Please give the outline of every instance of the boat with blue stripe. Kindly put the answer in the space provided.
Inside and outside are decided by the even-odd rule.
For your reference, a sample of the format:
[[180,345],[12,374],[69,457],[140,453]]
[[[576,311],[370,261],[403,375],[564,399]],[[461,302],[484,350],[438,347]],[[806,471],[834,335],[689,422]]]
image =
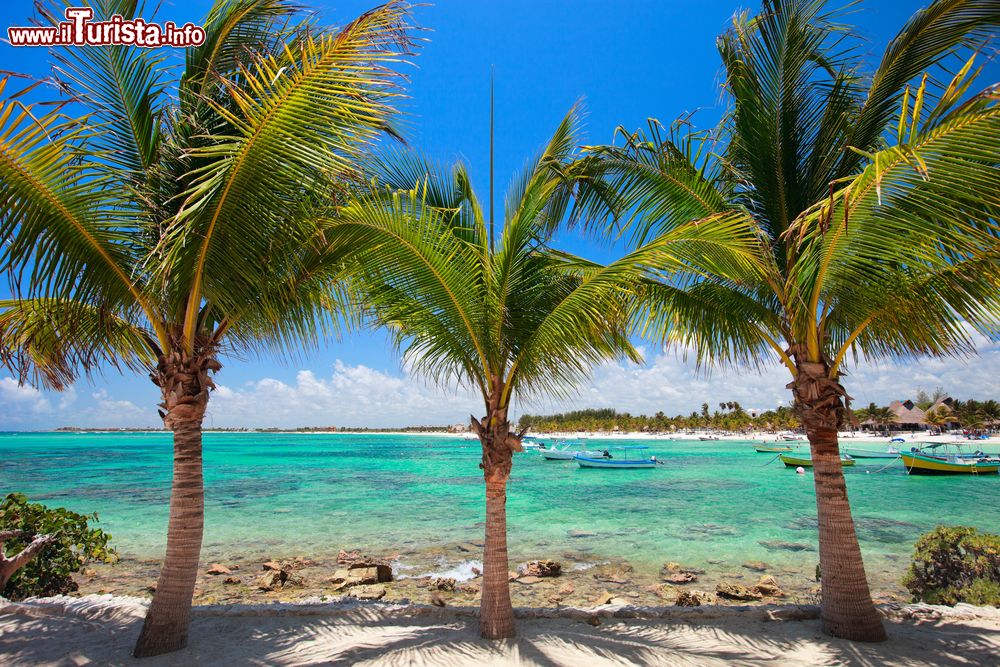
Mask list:
[[621,452],[620,457],[615,457],[609,449],[604,450],[602,457],[592,457],[577,455],[573,458],[581,468],[628,469],[655,468],[663,463],[652,456],[646,457],[641,450],[650,449],[644,445],[633,445],[610,448],[617,452]]

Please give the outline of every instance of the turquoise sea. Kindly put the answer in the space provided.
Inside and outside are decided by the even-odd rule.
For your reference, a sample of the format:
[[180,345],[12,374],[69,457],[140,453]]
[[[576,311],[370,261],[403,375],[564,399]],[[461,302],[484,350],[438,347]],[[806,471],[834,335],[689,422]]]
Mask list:
[[[481,539],[484,506],[478,442],[448,437],[394,435],[210,433],[204,437],[206,496],[205,558],[237,553],[317,556],[352,547],[380,553],[415,552]],[[817,563],[814,495],[811,474],[797,475],[766,454],[754,453],[750,443],[651,441],[649,451],[668,464],[652,470],[611,471],[579,469],[574,463],[546,462],[531,452],[516,455],[507,504],[512,559],[551,557],[570,551],[588,559],[626,559],[638,568],[658,568],[667,560],[705,568],[754,560],[809,573]],[[171,436],[165,433],[0,433],[0,494],[20,490],[34,501],[84,512],[96,512],[122,554],[138,558],[160,558],[164,548],[171,470]],[[884,461],[845,470],[866,563],[873,581],[897,582],[917,535],[940,523],[965,524],[1000,533],[1000,476],[949,478],[907,476],[898,462],[881,472]],[[810,547],[799,552],[776,541]]]

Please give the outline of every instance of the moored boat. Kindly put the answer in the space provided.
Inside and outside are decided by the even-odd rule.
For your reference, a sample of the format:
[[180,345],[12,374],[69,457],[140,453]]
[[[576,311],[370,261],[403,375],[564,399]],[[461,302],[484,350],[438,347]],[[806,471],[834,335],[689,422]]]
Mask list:
[[755,445],[754,448],[757,453],[781,453],[793,451],[794,447],[785,445]]
[[[784,464],[788,467],[794,468],[799,467],[813,467],[814,464],[811,458],[807,457],[787,455],[788,454],[780,454],[779,457]],[[841,462],[842,466],[846,467],[855,465],[853,458],[846,456],[841,456]]]
[[655,457],[644,457],[639,450],[647,450],[648,446],[639,445],[631,446],[614,447],[615,451],[623,452],[621,458],[616,458],[609,452],[605,452],[606,455],[598,458],[586,457],[578,455],[574,457],[578,464],[582,468],[629,469],[654,468],[663,462],[657,461]]
[[568,447],[563,449],[557,449],[541,450],[540,454],[543,459],[554,461],[571,461],[578,455],[590,458],[600,458],[604,456],[605,450],[584,450]]
[[525,451],[538,450],[542,450],[546,448],[544,443],[540,441],[534,436],[523,436],[521,443],[522,449]]
[[851,448],[845,447],[840,450],[855,459],[895,459],[900,457],[900,451],[894,447],[889,447],[883,452],[858,448]]
[[981,451],[970,453],[963,452],[961,447],[942,443],[935,443],[920,449],[913,448],[908,452],[901,452],[900,457],[908,474],[937,475],[964,474],[998,474],[1000,470],[1000,458],[989,456]]
[[716,441],[720,440],[720,438],[716,436],[700,436],[699,439],[701,441]]

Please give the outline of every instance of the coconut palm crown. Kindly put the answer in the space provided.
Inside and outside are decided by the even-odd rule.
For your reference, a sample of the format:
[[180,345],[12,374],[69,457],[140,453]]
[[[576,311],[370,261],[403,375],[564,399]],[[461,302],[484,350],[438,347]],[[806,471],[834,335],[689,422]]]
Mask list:
[[837,433],[848,418],[849,398],[841,383],[846,363],[862,356],[871,360],[972,352],[972,330],[997,337],[1000,306],[1000,99],[995,85],[976,93],[976,55],[958,54],[980,44],[1000,22],[1000,5],[986,0],[939,0],[914,15],[889,45],[875,71],[867,71],[852,31],[815,0],[765,0],[758,15],[740,14],[717,42],[724,64],[728,110],[717,129],[698,132],[685,119],[666,130],[653,121],[648,132],[626,133],[623,146],[594,147],[591,154],[605,160],[605,181],[637,215],[607,231],[627,235],[637,247],[680,226],[730,215],[758,232],[762,274],[717,273],[683,289],[669,282],[649,291],[643,322],[645,332],[659,342],[692,346],[703,363],[751,366],[777,360],[789,370],[795,408],[807,431],[814,460],[819,529],[823,626],[833,635],[860,640],[884,640],[882,622],[871,601],[839,459]]
[[[483,636],[495,639],[515,634],[509,590],[506,532],[506,487],[523,433],[515,433],[508,416],[513,402],[539,396],[561,396],[572,390],[594,365],[617,357],[637,361],[641,358],[629,339],[630,308],[643,279],[643,267],[654,263],[665,272],[689,273],[698,262],[747,262],[756,238],[724,219],[701,227],[681,225],[636,253],[605,266],[551,250],[549,234],[563,219],[581,183],[586,183],[586,162],[577,163],[578,171],[568,169],[575,156],[580,114],[575,108],[563,121],[545,148],[512,183],[506,196],[503,224],[495,243],[465,167],[438,169],[411,155],[389,156],[373,169],[371,191],[346,204],[331,224],[339,236],[355,237],[354,247],[369,249],[355,254],[356,295],[375,324],[386,328],[412,368],[441,383],[461,382],[479,392],[484,402],[484,416],[470,420],[482,446],[481,466],[486,484],[486,533],[480,623]],[[706,250],[705,238],[718,244]]]
[[[19,91],[0,101],[0,267],[10,278],[14,298],[0,303],[0,359],[24,380],[60,389],[81,375],[112,366],[146,372],[161,391],[163,423],[174,432],[174,477],[165,563],[135,653],[144,657],[184,646],[203,528],[201,426],[221,351],[242,353],[312,343],[333,324],[328,312],[341,247],[326,237],[319,221],[336,202],[371,144],[392,131],[393,103],[400,94],[397,66],[411,49],[407,6],[396,1],[372,10],[339,30],[323,29],[287,0],[218,0],[205,20],[206,42],[186,51],[183,68],[172,67],[161,51],[110,46],[57,50],[54,76],[87,115],[72,119],[56,109],[21,104]],[[145,8],[127,0],[95,2],[95,21],[116,15],[140,16]],[[40,9],[42,22],[61,20],[61,8]]]

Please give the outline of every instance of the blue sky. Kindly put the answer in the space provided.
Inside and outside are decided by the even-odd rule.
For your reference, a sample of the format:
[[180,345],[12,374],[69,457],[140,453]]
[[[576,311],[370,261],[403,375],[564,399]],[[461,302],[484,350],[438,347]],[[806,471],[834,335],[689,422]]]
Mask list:
[[[666,122],[693,111],[695,124],[710,127],[720,115],[720,63],[714,40],[741,7],[756,8],[750,1],[608,0],[441,0],[433,6],[417,7],[415,17],[428,40],[410,70],[409,100],[405,104],[409,143],[434,159],[467,161],[484,200],[487,189],[489,71],[492,64],[496,72],[496,163],[498,202],[508,179],[543,142],[575,101],[583,99],[588,112],[587,141],[609,142],[618,124],[634,130],[652,116]],[[440,393],[407,376],[380,333],[354,334],[291,361],[226,359],[217,381],[223,387],[213,399],[209,422],[217,426],[246,425],[348,424],[381,426],[462,421],[470,410],[481,411],[474,397],[461,392]],[[604,367],[572,403],[530,405],[529,411],[606,405],[638,412],[688,413],[703,401],[740,400],[745,406],[770,407],[788,399],[781,368],[758,375],[700,377],[673,353],[663,355],[648,347],[645,368]],[[45,428],[63,425],[156,425],[157,390],[143,377],[106,375],[61,396],[19,387],[0,369],[0,429]],[[980,358],[971,363],[927,361],[897,366],[859,367],[847,383],[858,400],[883,402],[940,384],[959,397],[1000,396],[1000,349],[983,339]],[[867,41],[869,59],[876,62],[888,41],[923,1],[869,0],[851,18]],[[50,59],[43,50],[16,49],[0,43],[0,69],[45,74]],[[373,1],[345,0],[341,2],[305,2],[318,9],[327,23],[343,23],[372,5]],[[209,1],[166,2],[157,19],[199,23],[211,3]],[[30,0],[7,0],[0,9],[0,26],[24,25],[33,8]],[[559,238],[561,248],[605,259],[609,252],[571,232]],[[982,81],[1000,81],[1000,68],[993,64]]]

